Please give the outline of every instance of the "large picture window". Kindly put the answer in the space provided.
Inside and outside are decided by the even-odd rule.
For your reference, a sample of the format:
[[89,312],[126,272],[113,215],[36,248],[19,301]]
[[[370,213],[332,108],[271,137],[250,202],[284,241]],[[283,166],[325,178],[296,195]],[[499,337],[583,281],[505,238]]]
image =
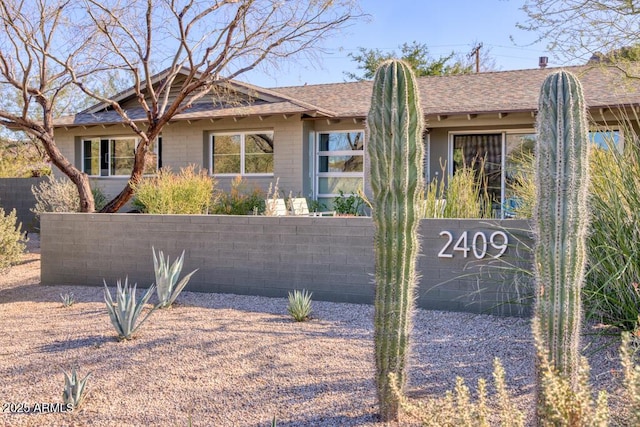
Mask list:
[[247,132],[245,133],[212,133],[210,141],[211,145],[210,150],[211,154],[210,167],[211,173],[217,175],[274,175],[274,143],[273,132]]
[[339,195],[341,190],[344,194],[354,194],[363,186],[364,172],[364,131],[345,131],[343,132],[334,132],[318,133],[317,139],[316,162],[316,193],[319,199],[331,199]]
[[[131,137],[119,137],[115,138],[101,137],[96,138],[82,138],[82,168],[84,172],[91,176],[130,176],[133,169],[136,148],[138,144],[138,139]],[[159,165],[158,147],[161,142],[160,138],[151,144],[145,163],[144,174],[155,174]]]

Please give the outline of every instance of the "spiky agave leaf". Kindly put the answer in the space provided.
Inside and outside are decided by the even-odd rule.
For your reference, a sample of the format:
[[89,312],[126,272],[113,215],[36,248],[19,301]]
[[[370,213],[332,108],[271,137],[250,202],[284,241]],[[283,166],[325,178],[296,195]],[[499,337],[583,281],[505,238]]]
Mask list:
[[300,291],[295,289],[293,293],[289,292],[288,295],[289,304],[288,307],[288,311],[293,318],[298,322],[300,322],[308,319],[312,311],[312,299],[311,301],[312,294],[305,290]]
[[154,246],[152,249],[155,275],[160,309],[170,307],[187,284],[191,277],[197,270],[193,271],[183,278],[180,282],[176,284],[184,262],[185,251],[183,250],[181,256],[175,260],[170,266],[170,260],[168,254],[165,261],[164,252],[158,251],[157,257]]
[[66,404],[71,404],[74,410],[79,408],[82,404],[87,394],[85,393],[87,381],[91,375],[90,371],[83,379],[79,379],[75,368],[74,366],[70,375],[66,372],[64,372],[65,384],[63,391],[63,402]]
[[120,280],[117,281],[116,294],[116,300],[114,303],[105,281],[103,280],[105,288],[104,293],[105,301],[111,321],[118,333],[119,339],[129,340],[133,334],[148,318],[157,307],[153,307],[142,320],[138,322],[138,320],[145,304],[147,304],[155,287],[154,285],[148,288],[139,301],[136,300],[136,283],[132,287],[128,283],[127,277],[123,287]]

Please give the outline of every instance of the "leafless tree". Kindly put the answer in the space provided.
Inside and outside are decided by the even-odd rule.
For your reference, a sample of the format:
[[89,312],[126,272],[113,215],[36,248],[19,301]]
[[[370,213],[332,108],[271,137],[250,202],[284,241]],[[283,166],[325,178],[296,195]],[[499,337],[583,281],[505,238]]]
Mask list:
[[[68,93],[78,89],[117,112],[138,139],[131,179],[120,193],[105,206],[103,212],[115,212],[133,196],[131,185],[141,179],[150,145],[160,134],[164,126],[176,115],[187,110],[202,97],[225,92],[225,83],[259,66],[276,67],[281,60],[312,54],[325,38],[348,25],[360,15],[355,0],[147,0],[0,0],[0,24],[4,30],[0,36],[0,125],[25,132],[41,142],[53,164],[78,186],[82,212],[95,210],[88,177],[65,158],[56,145],[54,135],[54,120],[57,106],[68,100]],[[145,117],[143,121],[134,120],[120,104],[107,96],[101,88],[102,78],[115,70],[133,83],[132,93]]]
[[522,8],[528,17],[526,21],[518,24],[519,28],[537,33],[536,42],[546,41],[548,49],[561,59],[570,60],[580,59],[585,63],[596,53],[615,52],[624,47],[635,46],[640,42],[640,2],[636,0],[526,0]]
[[131,183],[137,183],[142,177],[146,155],[152,142],[159,136],[164,126],[176,115],[187,110],[202,97],[210,96],[232,79],[260,65],[275,65],[283,59],[311,52],[326,37],[349,24],[353,19],[358,17],[357,6],[352,0],[219,0],[215,1],[191,0],[149,0],[145,2],[116,0],[85,0],[86,10],[101,35],[93,40],[95,52],[109,52],[108,58],[100,58],[103,62],[108,59],[112,66],[121,70],[133,81],[133,93],[145,116],[144,122],[132,119],[117,101],[99,95],[85,80],[72,63],[60,61],[66,68],[75,83],[86,93],[104,103],[119,114],[123,121],[139,139],[130,180],[123,190],[104,207],[103,212],[115,212],[133,196]]
[[[88,177],[65,158],[56,145],[54,135],[54,118],[58,107],[75,90],[69,73],[59,64],[61,60],[80,70],[77,78],[83,78],[89,70],[82,62],[85,58],[81,55],[91,38],[90,27],[86,27],[82,33],[68,34],[68,19],[73,5],[68,1],[39,1],[0,0],[0,124],[10,129],[24,132],[30,137],[40,142],[51,162],[70,178],[78,188],[82,211],[90,212],[95,209]],[[99,72],[99,67],[94,67],[92,71]],[[52,59],[53,55],[57,56],[56,60]]]

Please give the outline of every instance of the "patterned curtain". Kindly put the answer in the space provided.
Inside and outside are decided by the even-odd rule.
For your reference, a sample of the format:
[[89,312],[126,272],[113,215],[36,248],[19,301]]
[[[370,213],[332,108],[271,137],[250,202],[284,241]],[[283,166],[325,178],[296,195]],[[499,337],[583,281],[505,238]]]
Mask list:
[[464,165],[476,168],[484,161],[486,172],[498,170],[500,169],[502,152],[502,134],[484,134],[482,135],[456,135],[454,138],[454,149],[461,149],[464,157]]
[[493,201],[500,201],[501,195],[502,147],[502,134],[478,134],[474,135],[454,135],[454,152],[461,149],[463,164],[455,164],[455,167],[470,167],[477,171],[483,170],[483,180],[482,185],[489,194]]

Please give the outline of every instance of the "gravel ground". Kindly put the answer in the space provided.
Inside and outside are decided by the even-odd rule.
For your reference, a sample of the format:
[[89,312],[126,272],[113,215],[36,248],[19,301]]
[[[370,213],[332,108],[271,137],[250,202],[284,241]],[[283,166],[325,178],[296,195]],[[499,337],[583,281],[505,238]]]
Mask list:
[[[188,426],[190,419],[193,426],[268,426],[274,414],[280,426],[382,426],[376,416],[373,352],[372,306],[315,302],[312,321],[295,324],[286,313],[286,299],[183,292],[174,308],[154,312],[131,341],[118,342],[104,306],[101,287],[40,286],[38,236],[33,236],[23,262],[0,277],[0,320],[4,331],[0,353],[2,421],[6,426]],[[505,367],[508,385],[517,404],[533,422],[533,348],[527,319],[418,310],[415,315],[408,395],[417,399],[440,394],[454,386],[456,376],[462,376],[473,389],[479,377],[491,378],[493,358],[499,357]],[[81,409],[72,413],[10,413],[20,408],[34,411],[46,404],[60,403],[64,371],[76,366],[82,375],[91,371],[88,397]],[[595,388],[615,392],[610,398],[615,413],[620,414],[615,391],[621,378],[616,346],[610,346],[594,354],[589,352]],[[74,293],[77,303],[63,309],[59,294]],[[587,336],[584,341],[590,349],[600,347],[606,341]],[[407,418],[398,425],[413,425]]]

